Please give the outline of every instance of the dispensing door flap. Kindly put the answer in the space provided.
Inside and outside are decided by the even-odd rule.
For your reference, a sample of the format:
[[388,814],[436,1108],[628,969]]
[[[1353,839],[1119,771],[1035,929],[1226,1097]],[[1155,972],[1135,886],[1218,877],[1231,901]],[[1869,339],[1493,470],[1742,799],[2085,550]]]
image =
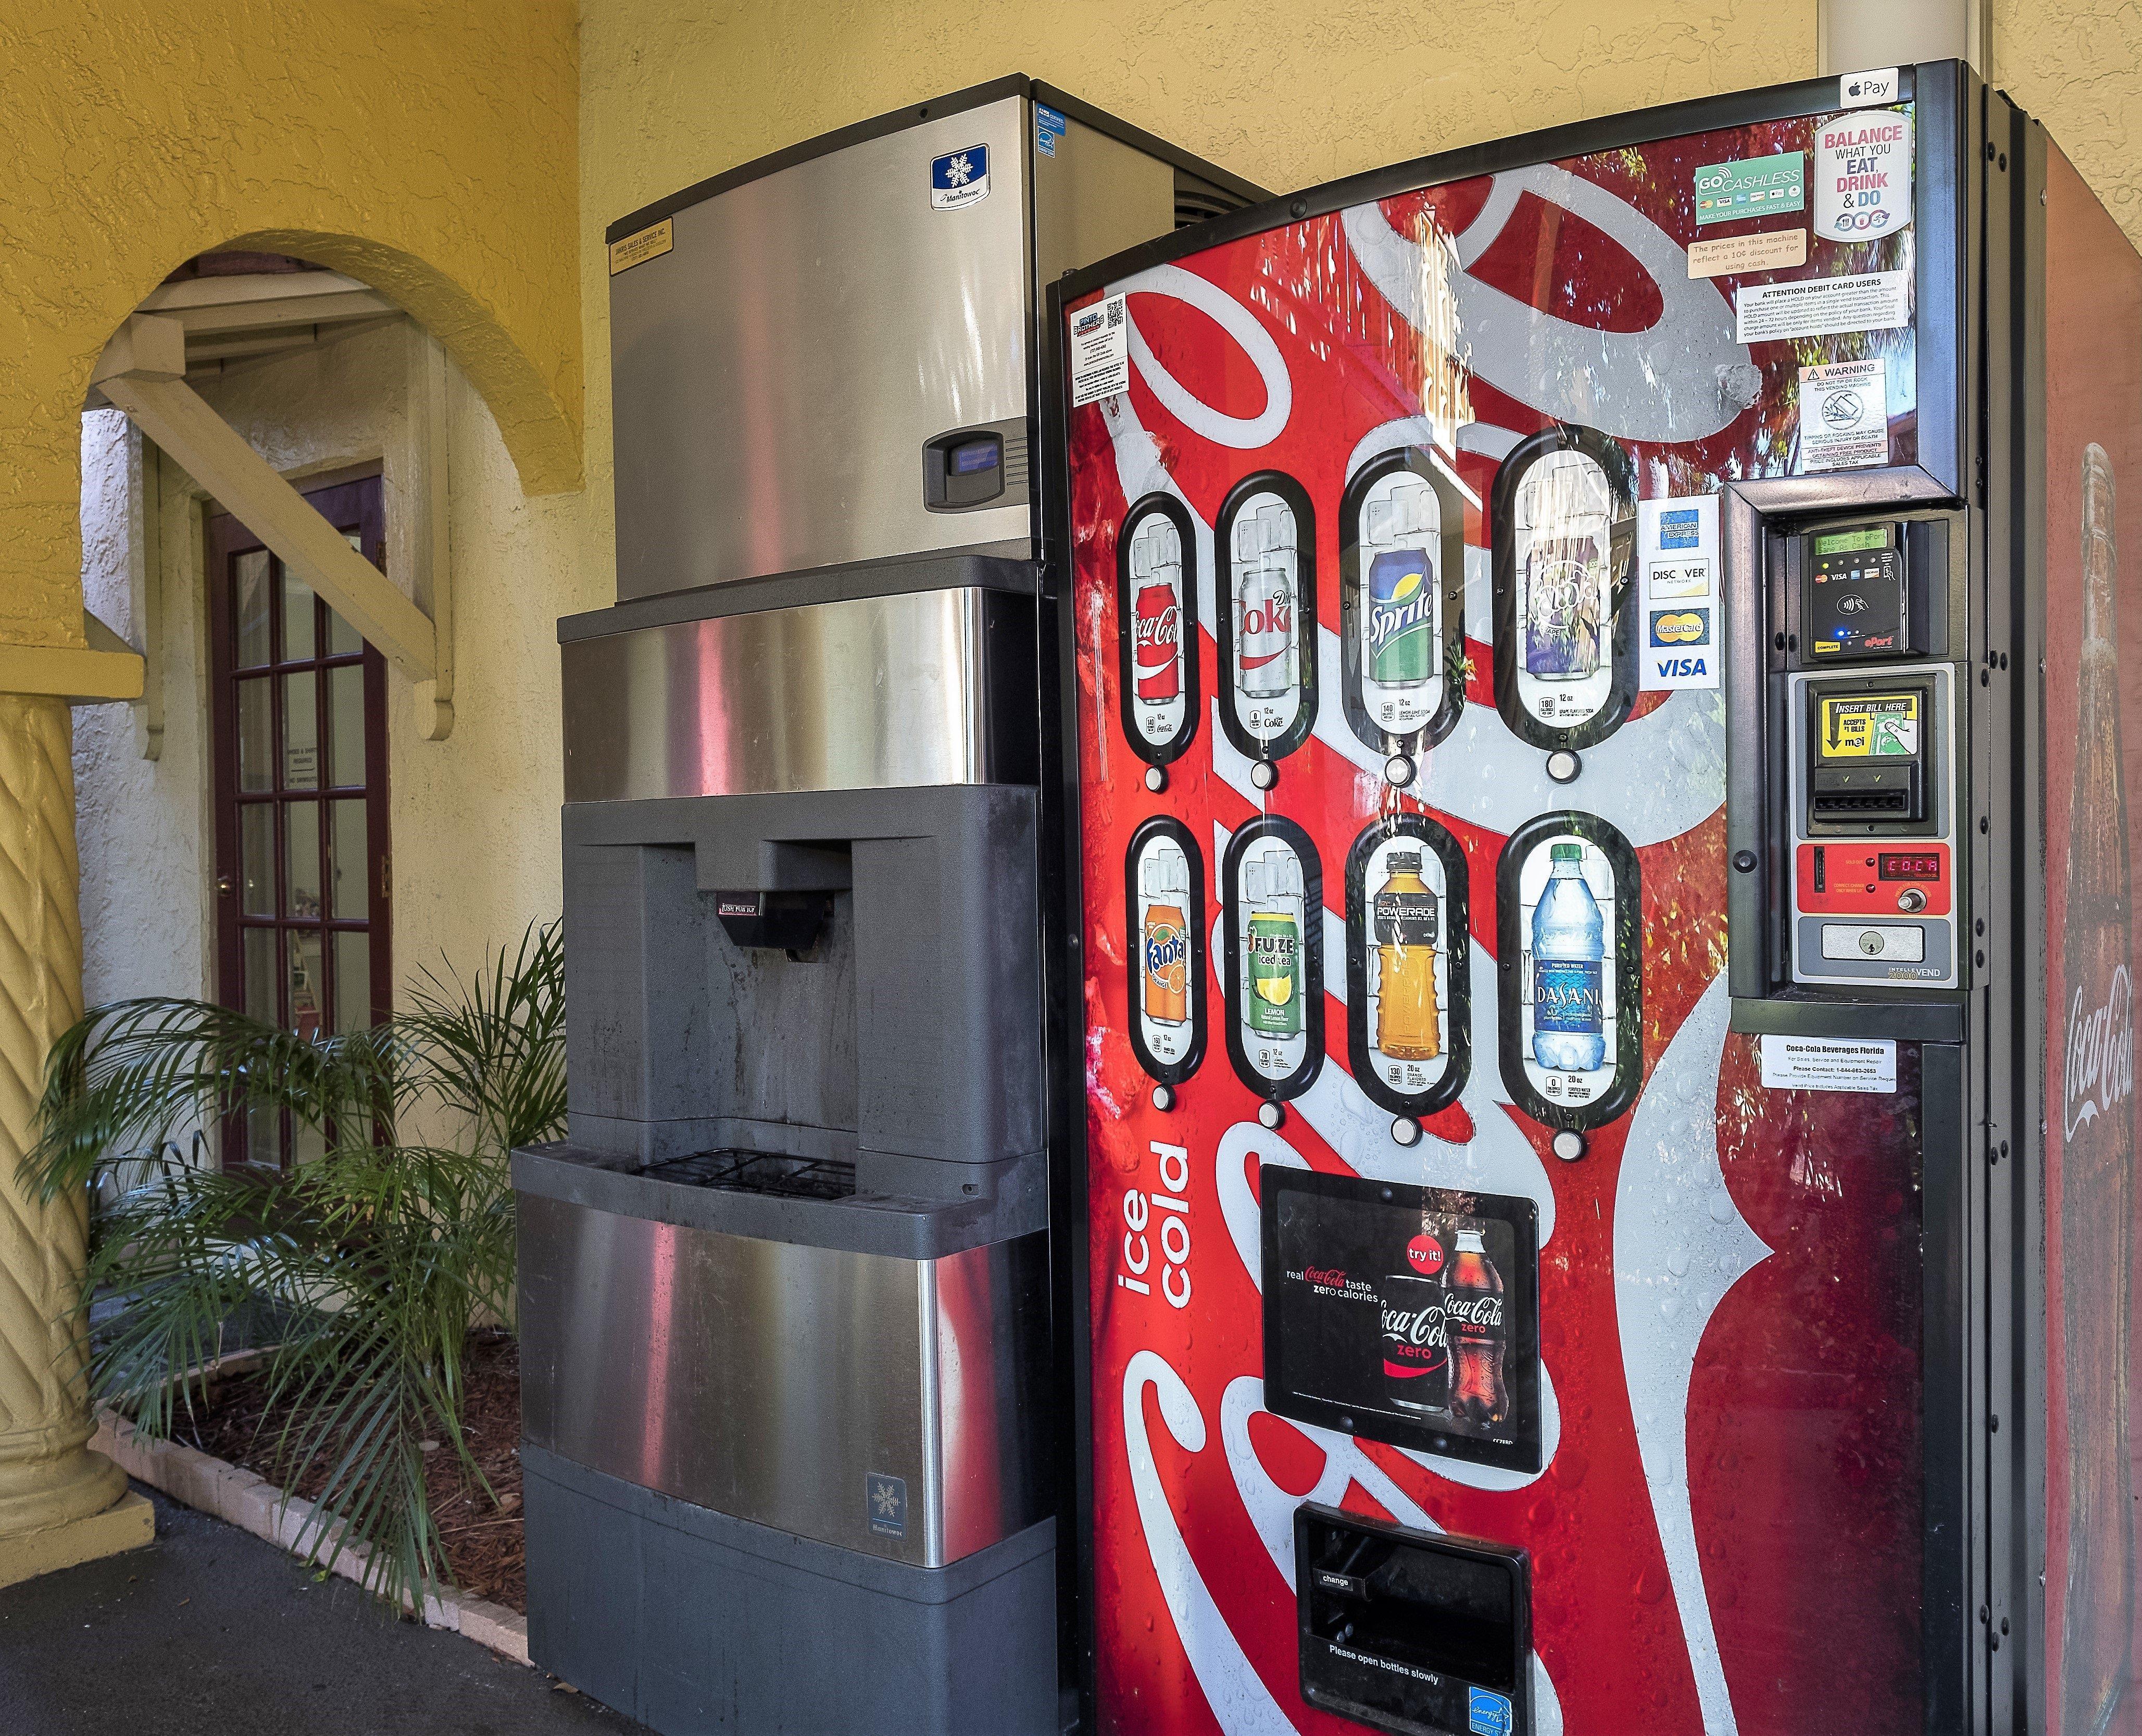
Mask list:
[[1529,1561],[1526,1551],[1478,1540],[1430,1534],[1320,1505],[1307,1503],[1296,1511],[1300,1692],[1310,1705],[1400,1736],[1531,1736]]

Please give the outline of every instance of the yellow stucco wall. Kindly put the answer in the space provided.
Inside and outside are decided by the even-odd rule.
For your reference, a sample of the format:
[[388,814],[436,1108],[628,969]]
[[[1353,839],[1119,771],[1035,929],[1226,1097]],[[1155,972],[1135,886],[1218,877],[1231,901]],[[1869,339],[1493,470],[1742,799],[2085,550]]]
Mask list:
[[1991,80],[2043,123],[2138,246],[2142,246],[2142,8],[2126,0],[1994,0]]
[[232,244],[295,252],[349,271],[393,297],[438,334],[492,409],[524,486],[537,493],[577,487],[580,479],[581,372],[577,279],[576,8],[571,0],[472,5],[457,0],[195,0],[158,6],[131,0],[13,0],[0,8],[0,642],[81,642],[77,509],[81,402],[92,364],[116,324],[164,275],[194,253]]

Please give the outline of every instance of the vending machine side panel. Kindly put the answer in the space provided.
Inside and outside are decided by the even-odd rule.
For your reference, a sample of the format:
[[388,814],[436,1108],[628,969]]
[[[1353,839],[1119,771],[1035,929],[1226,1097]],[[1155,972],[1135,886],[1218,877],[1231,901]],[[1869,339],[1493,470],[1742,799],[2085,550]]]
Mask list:
[[[1794,1735],[1810,1729],[1930,1728],[1929,1571],[1949,1607],[1952,1557],[1929,1555],[1927,1340],[1959,1318],[1960,1021],[1844,1051],[1775,1044],[1730,1016],[1725,639],[1730,490],[1757,483],[1788,506],[1848,497],[1906,517],[1950,504],[1963,457],[1962,68],[1912,68],[1878,101],[1825,81],[1593,125],[1399,168],[1222,220],[1197,247],[1147,247],[1062,288],[1083,977],[1094,1694],[1098,1729],[1423,1729],[1419,1708],[1463,1706],[1471,1729]],[[1298,1515],[1335,1508],[1416,1539],[1444,1532],[1523,1556],[1520,1672],[1465,1640],[1487,1580],[1377,1581],[1412,1546],[1330,1541],[1298,1561]],[[1123,537],[1145,533],[1157,497],[1190,535],[1135,570],[1177,574],[1187,669],[1125,693]],[[1946,765],[1953,671],[1838,713],[1838,742],[1863,741],[1909,805]],[[1126,868],[1162,822],[1202,873],[1201,1008],[1171,975],[1182,962],[1173,858],[1147,883]],[[1942,611],[1961,611],[1963,547],[1903,531],[1855,543],[1854,576],[1915,564]],[[1155,1020],[1217,1025],[1172,1040],[1196,1066],[1152,1065]]]
[[2134,1717],[2137,1609],[2134,1443],[2142,1429],[2134,1266],[2138,1229],[2133,1002],[2137,969],[2131,873],[2142,814],[2130,800],[2142,761],[2142,601],[2135,594],[2135,550],[2142,545],[2142,258],[2057,147],[2047,146],[2045,184],[2045,645],[2043,814],[2046,935],[2045,1010],[2045,1721],[2051,1736],[2087,1736]]

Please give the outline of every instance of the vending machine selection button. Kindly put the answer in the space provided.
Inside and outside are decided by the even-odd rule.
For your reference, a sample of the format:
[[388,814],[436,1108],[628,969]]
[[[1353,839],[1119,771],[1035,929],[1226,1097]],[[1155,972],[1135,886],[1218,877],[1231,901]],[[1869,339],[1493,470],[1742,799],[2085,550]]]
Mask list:
[[1909,963],[1922,963],[1925,957],[1925,930],[1917,924],[1865,925],[1853,923],[1824,923],[1821,930],[1822,953],[1824,959],[1873,961]]

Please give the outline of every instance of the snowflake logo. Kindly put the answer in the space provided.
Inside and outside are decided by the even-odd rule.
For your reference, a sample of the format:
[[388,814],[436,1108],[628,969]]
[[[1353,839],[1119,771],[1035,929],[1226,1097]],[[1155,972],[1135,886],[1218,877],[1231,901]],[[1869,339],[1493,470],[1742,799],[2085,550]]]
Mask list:
[[946,177],[951,186],[959,187],[967,185],[972,178],[974,171],[969,155],[963,152],[954,156],[947,167]]
[[874,1506],[880,1517],[890,1519],[897,1512],[900,1503],[898,1496],[890,1484],[881,1482],[874,1486],[871,1496]]

